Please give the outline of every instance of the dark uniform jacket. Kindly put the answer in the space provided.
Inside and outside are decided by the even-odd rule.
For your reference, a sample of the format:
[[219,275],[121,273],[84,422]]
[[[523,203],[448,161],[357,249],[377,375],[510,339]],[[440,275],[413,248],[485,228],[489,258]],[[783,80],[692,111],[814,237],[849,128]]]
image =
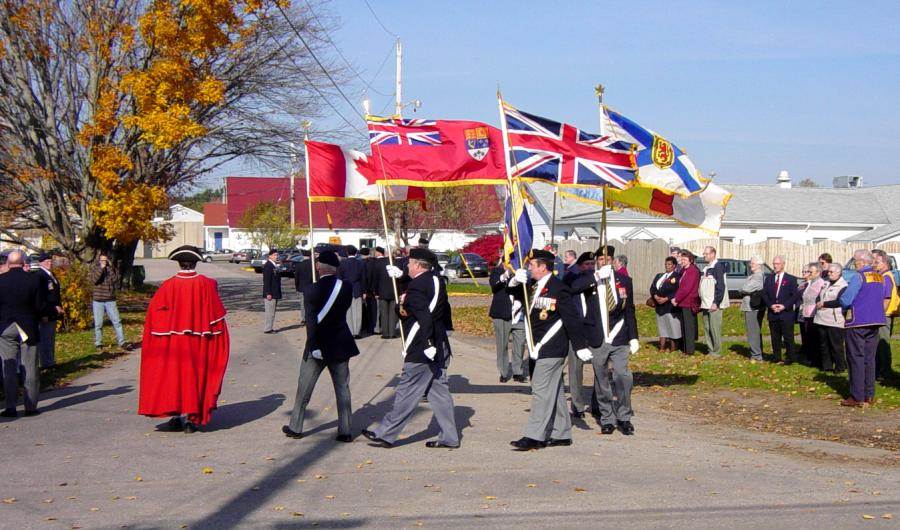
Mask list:
[[376,264],[374,268],[375,274],[374,290],[380,299],[389,300],[395,300],[393,285],[391,278],[387,272],[387,267],[390,263],[387,257],[382,257],[380,258],[376,258]]
[[504,267],[499,265],[491,271],[489,278],[489,282],[493,295],[489,310],[489,316],[494,319],[511,320],[512,316],[512,302],[507,291],[508,287],[508,281],[502,281],[501,278],[504,272]]
[[334,291],[338,278],[333,275],[328,275],[305,287],[303,292],[307,331],[307,340],[304,352],[304,360],[311,351],[321,349],[325,363],[336,363],[345,362],[360,353],[347,323],[346,315],[352,301],[352,286],[347,282],[343,282],[330,307],[324,312],[326,306]]
[[[540,292],[534,292],[538,282],[530,280],[528,284],[529,294],[528,299],[531,309],[529,313],[535,347],[541,342],[538,359],[555,358],[565,358],[569,350],[569,341],[576,350],[587,347],[583,332],[581,318],[577,310],[570,290],[561,279],[551,274]],[[562,324],[557,326],[558,321]]]
[[263,267],[263,298],[270,296],[274,299],[278,300],[282,298],[281,280],[274,264],[269,260],[267,260]]
[[662,276],[667,273],[658,273],[651,282],[649,291],[651,296],[661,296],[669,299],[665,304],[656,304],[655,309],[656,315],[665,315],[673,312],[675,308],[671,301],[674,297],[678,288],[679,273],[673,271],[661,286],[657,288],[657,284]]
[[[631,339],[638,339],[637,325],[633,295],[633,283],[631,278],[614,272],[613,276],[616,292],[616,304],[609,312],[609,329],[614,335],[611,342],[612,346],[620,346],[627,345]],[[597,347],[605,341],[600,304],[598,297],[597,282],[593,272],[581,274],[573,283],[573,291],[584,294],[588,305],[590,318],[593,322],[590,342],[592,347]],[[615,331],[621,322],[619,329]]]
[[[401,316],[401,323],[404,332],[406,353],[405,362],[420,363],[436,362],[442,364],[449,353],[446,349],[447,338],[446,334],[449,317],[447,313],[449,307],[445,284],[429,270],[409,281],[402,306],[406,316]],[[424,350],[432,346],[436,348],[437,352],[433,361],[425,355]]]
[[40,284],[45,307],[41,316],[46,318],[51,321],[56,321],[61,317],[56,308],[62,306],[60,290],[60,283],[56,277],[42,268],[35,273],[39,278]]
[[312,273],[313,259],[305,259],[296,265],[294,276],[294,280],[295,288],[298,292],[302,292],[308,285],[312,284]]
[[777,313],[771,310],[767,311],[768,315],[768,320],[772,321],[779,320],[794,322],[796,315],[796,306],[802,294],[798,287],[797,277],[783,271],[781,281],[782,284],[779,290],[775,284],[775,280],[778,275],[774,273],[765,277],[762,298],[767,309],[776,304],[784,305],[784,310]]
[[28,336],[27,344],[33,345],[39,341],[38,322],[45,309],[39,275],[24,271],[20,266],[12,269],[0,276],[0,333],[6,330],[11,324],[16,323]]
[[364,272],[365,265],[363,261],[356,257],[350,257],[341,261],[338,271],[338,277],[352,286],[352,290],[353,298],[359,298],[363,295]]

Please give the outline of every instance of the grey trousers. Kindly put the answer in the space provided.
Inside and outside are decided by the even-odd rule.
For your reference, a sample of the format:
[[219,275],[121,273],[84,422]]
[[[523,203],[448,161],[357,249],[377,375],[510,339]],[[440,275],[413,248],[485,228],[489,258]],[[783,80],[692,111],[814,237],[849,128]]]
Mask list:
[[37,346],[22,343],[15,324],[11,324],[0,335],[0,359],[2,363],[3,382],[5,398],[5,409],[15,409],[18,401],[18,380],[20,357],[25,376],[24,393],[24,405],[26,411],[32,411],[37,409],[40,385],[38,374]]
[[397,329],[398,317],[396,313],[396,302],[392,300],[379,299],[379,306],[381,333],[381,336],[387,338],[397,336]]
[[[595,374],[595,387],[599,392],[596,397],[602,424],[612,424],[616,421],[629,421],[633,415],[631,404],[631,395],[633,384],[633,373],[628,369],[629,345],[617,346],[605,343],[599,348],[590,348],[593,354],[592,363]],[[607,369],[607,365],[610,360],[612,364],[613,385],[611,387]],[[612,402],[615,396],[616,404]]]
[[296,432],[302,432],[305,412],[318,379],[322,372],[326,367],[330,373],[335,392],[338,416],[338,434],[351,435],[351,396],[349,384],[350,371],[348,362],[328,364],[324,361],[309,356],[301,362],[296,397],[290,420],[290,429]]
[[567,408],[563,382],[563,368],[565,364],[565,358],[546,358],[535,361],[532,377],[532,391],[531,410],[524,436],[535,440],[546,441],[548,436],[555,439],[571,439],[571,420]]
[[405,362],[396,388],[392,408],[373,431],[379,438],[393,444],[399,436],[407,422],[411,419],[423,395],[427,398],[440,431],[437,442],[451,446],[458,446],[460,442],[454,414],[454,404],[449,387],[446,367],[433,363],[417,363]]
[[55,355],[55,347],[56,321],[39,322],[39,330],[40,340],[37,347],[38,351],[40,366],[44,368],[52,367],[56,364]]
[[723,309],[720,309],[716,311],[702,310],[705,339],[709,350],[708,354],[715,356],[721,355],[722,339]]
[[764,316],[764,312],[759,310],[753,310],[749,311],[743,311],[746,333],[751,355],[751,359],[756,360],[762,360],[762,344],[761,327]]
[[298,293],[299,297],[300,311],[300,318],[301,322],[305,323],[306,318],[305,317],[305,297],[302,291],[301,291],[299,292]]
[[271,299],[264,299],[265,316],[264,325],[264,331],[266,332],[274,330],[275,317],[278,300],[274,298]]
[[[525,360],[525,333],[524,322],[520,321],[513,326],[510,320],[498,319],[494,318],[493,322],[495,337],[498,371],[501,377],[508,378],[512,376],[528,375],[528,369]],[[512,338],[512,352],[510,357],[509,346],[510,338]]]
[[356,336],[360,334],[362,322],[362,297],[352,299],[350,307],[347,313],[347,323],[352,335]]
[[571,398],[571,407],[574,412],[585,412],[586,406],[583,395],[583,367],[585,363],[576,356],[574,350],[570,344],[567,360],[568,368],[568,376],[569,390]]

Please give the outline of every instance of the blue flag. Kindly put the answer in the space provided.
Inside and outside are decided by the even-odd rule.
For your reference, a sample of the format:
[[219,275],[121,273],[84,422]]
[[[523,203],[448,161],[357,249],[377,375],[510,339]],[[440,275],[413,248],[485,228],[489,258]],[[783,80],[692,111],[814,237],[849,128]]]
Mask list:
[[[507,194],[505,209],[505,219],[506,227],[504,237],[504,263],[513,269],[517,269],[525,267],[523,261],[527,260],[532,249],[533,241],[533,228],[525,203],[525,199],[519,190],[519,186],[516,182],[512,187],[513,192]],[[513,222],[515,222],[516,232],[513,231]],[[522,258],[521,263],[519,258],[520,254]]]

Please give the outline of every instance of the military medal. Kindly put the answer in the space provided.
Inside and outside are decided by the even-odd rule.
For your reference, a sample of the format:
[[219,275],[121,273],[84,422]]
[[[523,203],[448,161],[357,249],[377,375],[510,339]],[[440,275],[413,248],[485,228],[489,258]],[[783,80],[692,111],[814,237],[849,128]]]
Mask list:
[[542,309],[539,314],[539,319],[542,320],[547,320],[548,318],[548,313],[547,309]]

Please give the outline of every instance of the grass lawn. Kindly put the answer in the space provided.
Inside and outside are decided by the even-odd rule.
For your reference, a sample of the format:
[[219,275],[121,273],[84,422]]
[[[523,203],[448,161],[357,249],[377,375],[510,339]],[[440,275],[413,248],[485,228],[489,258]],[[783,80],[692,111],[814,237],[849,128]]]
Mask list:
[[492,295],[491,290],[486,278],[478,278],[479,285],[473,284],[470,279],[467,283],[450,283],[447,287],[448,295],[460,294],[467,295],[471,294],[484,295]]
[[[737,389],[763,389],[782,394],[813,396],[831,399],[848,396],[848,381],[846,373],[834,375],[809,367],[797,364],[786,366],[769,362],[755,363],[749,361],[749,350],[745,342],[730,342],[723,343],[723,356],[719,359],[708,359],[703,355],[685,356],[678,352],[661,354],[653,344],[644,343],[637,355],[632,357],[630,365],[639,381],[645,385],[696,387],[721,387]],[[493,337],[493,328],[486,307],[459,307],[453,309],[454,328],[461,333],[484,337]],[[880,408],[900,408],[900,340],[892,340],[893,374],[884,384],[876,384],[876,406]],[[730,308],[724,313],[723,336],[743,336],[743,317],[736,308]],[[656,336],[655,318],[652,309],[644,307],[638,309],[639,337]],[[699,343],[697,351],[705,351],[705,345]],[[767,328],[763,334],[767,337]]]

